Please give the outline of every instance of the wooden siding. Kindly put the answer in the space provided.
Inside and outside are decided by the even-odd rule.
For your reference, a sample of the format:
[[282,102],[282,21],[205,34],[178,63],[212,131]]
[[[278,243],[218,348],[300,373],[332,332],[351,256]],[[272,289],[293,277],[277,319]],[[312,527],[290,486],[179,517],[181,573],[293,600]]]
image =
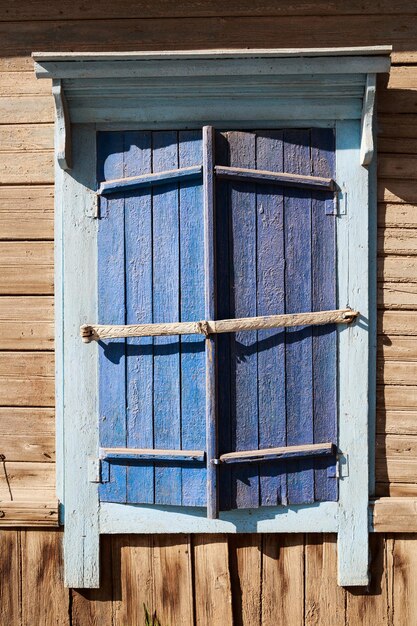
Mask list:
[[144,604],[151,614],[155,611],[161,625],[194,626],[298,626],[302,624],[310,626],[404,626],[414,624],[417,608],[415,581],[417,575],[416,538],[409,535],[374,535],[371,542],[371,582],[368,590],[342,589],[336,585],[336,541],[333,535],[265,535],[217,536],[185,535],[180,538],[133,535],[105,537],[101,546],[103,566],[102,586],[97,590],[71,590],[63,588],[61,532],[34,530],[3,530],[0,534],[0,550],[9,557],[0,561],[0,577],[6,577],[8,584],[0,587],[0,623],[10,626],[40,625],[45,626],[87,626],[97,624],[104,626],[129,626],[145,624]]

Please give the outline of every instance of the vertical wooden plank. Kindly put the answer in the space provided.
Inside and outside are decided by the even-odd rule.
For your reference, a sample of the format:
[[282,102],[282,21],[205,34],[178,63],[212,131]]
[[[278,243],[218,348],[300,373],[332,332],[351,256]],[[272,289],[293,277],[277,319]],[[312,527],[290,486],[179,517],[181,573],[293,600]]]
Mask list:
[[[257,188],[257,288],[258,316],[285,313],[285,262],[282,188],[260,184]],[[285,384],[285,329],[276,329],[267,331],[258,331],[258,392],[259,414],[259,449],[286,445]],[[263,463],[260,469],[260,505],[286,504],[286,463]],[[283,171],[283,154],[282,131],[257,131],[256,158],[257,168],[272,171]]]
[[129,624],[145,624],[144,605],[151,614],[154,610],[153,571],[152,557],[153,553],[152,535],[119,535],[112,537],[112,568],[113,590],[113,626],[125,626]]
[[233,593],[233,604],[234,626],[261,626],[261,570],[262,536],[254,534],[249,535],[243,534],[229,535],[229,554],[231,578]]
[[190,535],[153,535],[153,587],[155,611],[161,624],[185,624],[193,625],[194,620],[193,613],[193,595]]
[[99,589],[89,589],[69,590],[72,596],[71,609],[71,626],[113,626],[113,598],[112,573],[111,536],[106,536],[101,538],[100,553],[101,570],[100,585]]
[[[312,298],[311,289],[312,272],[311,267],[311,193],[305,190],[287,189],[285,193],[284,205],[285,223],[285,249],[286,271],[285,276],[287,313],[311,311]],[[287,446],[313,442],[312,358],[312,334],[311,327],[286,329],[286,380]],[[284,172],[310,175],[310,132],[306,130],[285,130],[284,135]],[[287,489],[289,504],[314,502],[314,474],[311,461],[305,462],[288,462]]]
[[[153,322],[171,322],[179,319],[179,200],[178,183],[153,188]],[[171,337],[155,337],[154,342],[154,442],[155,448],[179,449],[181,444],[180,399],[180,342],[177,336]],[[181,504],[181,467],[155,467],[155,502],[159,504]],[[178,144],[176,131],[153,132],[153,172],[178,168]]]
[[338,183],[349,197],[349,208],[347,214],[339,216],[337,228],[338,272],[338,302],[341,307],[347,305],[361,312],[360,321],[343,329],[338,329],[339,351],[339,383],[338,387],[339,409],[339,448],[349,459],[348,475],[344,475],[339,481],[338,577],[339,583],[343,585],[368,585],[368,449],[366,443],[368,439],[368,362],[369,336],[367,324],[369,308],[368,291],[368,212],[363,210],[368,201],[368,175],[366,169],[361,166],[359,158],[360,132],[360,123],[356,121],[344,121],[336,123],[336,145],[337,153],[336,170]]
[[[312,328],[313,398],[314,442],[319,443],[327,441],[337,442],[337,337],[335,325],[327,325]],[[312,311],[332,310],[337,308],[336,287],[336,220],[333,194],[312,192]],[[312,128],[311,133],[311,155],[313,175],[331,178],[335,178],[334,129],[322,129]],[[315,482],[314,499],[320,501],[337,500],[337,484],[335,468],[336,458],[315,461]],[[330,462],[333,466],[335,471],[329,471]]]
[[193,536],[194,587],[195,609],[195,626],[211,626],[218,624],[233,625],[232,602],[232,592],[229,567],[228,540],[225,535],[215,535],[206,534]]
[[21,532],[22,586],[22,624],[41,624],[45,626],[70,626],[69,611],[69,590],[64,587],[62,575],[63,566],[62,559],[62,532],[56,531],[25,530]]
[[[180,182],[180,291],[181,295],[180,312],[180,321],[190,321],[203,319],[205,315],[203,270],[204,266],[204,240],[203,193],[200,181]],[[206,449],[205,416],[206,391],[205,386],[205,339],[197,336],[181,336],[181,447],[185,449]],[[182,467],[182,495],[181,500],[183,505],[206,506],[206,469],[200,465],[195,467]],[[202,162],[202,142],[201,131],[180,131],[179,136],[179,167],[188,167]]]
[[301,626],[304,622],[304,553],[303,536],[296,534],[289,535],[265,534],[263,538],[262,589],[262,626]]
[[[365,626],[374,626],[376,623],[379,626],[385,626],[389,624],[388,620],[389,610],[389,602],[386,571],[385,570],[385,535],[375,533],[370,536],[370,550],[371,554],[370,563],[370,583],[368,588],[360,587],[356,588],[352,587],[346,590],[347,599],[346,608],[346,623],[349,624]],[[413,622],[401,621],[400,624],[408,624]],[[402,605],[405,599],[401,599]]]
[[[215,149],[215,136],[213,127],[205,126],[203,130],[203,183],[204,205],[204,271],[205,293],[205,319],[215,319],[216,313],[215,236],[215,192],[214,171]],[[213,463],[213,459],[217,458],[218,444],[217,406],[216,387],[216,351],[217,339],[215,335],[205,339],[206,399],[206,405],[205,409],[206,419],[207,478],[207,518],[212,519],[218,517],[218,488],[217,479],[218,467]]]
[[308,535],[306,539],[305,554],[305,626],[345,626],[345,590],[337,585],[337,559],[336,536],[327,534],[318,534],[316,535]]
[[0,585],[0,623],[9,626],[21,626],[21,580],[20,557],[20,532],[15,530],[0,530],[0,580],[2,581]]
[[[99,324],[125,324],[125,259],[124,198],[119,196],[100,199],[100,217],[98,229],[98,310]],[[112,339],[106,342],[101,342],[99,352],[99,405],[100,445],[104,447],[126,447],[126,404],[125,339]],[[120,178],[124,176],[124,140],[122,132],[105,132],[98,134],[97,156],[98,181]],[[100,501],[126,502],[126,467],[122,465],[110,464],[110,480],[99,487]]]
[[395,536],[393,550],[393,565],[394,587],[393,591],[394,607],[394,626],[406,625],[415,623],[417,612],[417,597],[416,590],[417,568],[417,539],[415,535],[399,535]]
[[[230,284],[231,278],[229,233],[230,229],[230,198],[229,183],[224,180],[217,180],[215,191],[216,231],[216,263],[217,319],[229,319],[233,314],[230,303]],[[231,367],[230,363],[231,343],[231,334],[220,334],[217,338],[217,377],[218,381],[217,398],[218,430],[218,454],[232,451],[231,430]],[[231,468],[221,466],[218,477],[218,486],[219,506],[220,510],[229,510],[231,506]],[[215,159],[217,165],[229,165],[229,154],[228,133],[215,132]]]
[[[151,195],[149,190],[136,190],[125,197],[125,263],[126,285],[126,324],[152,323],[152,216]],[[126,385],[127,405],[126,409],[127,431],[127,447],[153,448],[153,342],[151,337],[143,338],[129,338],[126,342]],[[151,132],[124,132],[124,176],[128,177],[151,172]],[[127,466],[127,502],[154,503],[154,469],[152,465]]]
[[[230,183],[231,246],[230,251],[231,277],[230,294],[233,317],[249,317],[257,315],[256,296],[256,204],[255,185],[248,183]],[[231,338],[231,395],[232,451],[258,448],[257,356],[256,344],[257,340],[257,331],[232,333]],[[232,507],[237,508],[257,507],[259,503],[259,475],[257,466],[254,464],[246,466],[233,466],[231,470],[232,478]],[[230,165],[251,168],[256,166],[255,133],[234,131],[229,134]]]

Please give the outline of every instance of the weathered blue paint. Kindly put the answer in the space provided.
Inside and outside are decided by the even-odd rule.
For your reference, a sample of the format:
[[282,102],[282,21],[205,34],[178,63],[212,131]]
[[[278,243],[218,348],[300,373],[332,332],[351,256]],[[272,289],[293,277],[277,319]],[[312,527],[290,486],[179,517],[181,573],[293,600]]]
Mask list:
[[215,166],[216,177],[243,182],[254,182],[257,184],[265,184],[269,186],[274,184],[280,186],[298,187],[308,189],[335,190],[335,181],[330,178],[287,173],[268,170],[258,164],[259,169],[238,167],[222,166]]
[[[152,323],[153,296],[152,291],[152,207],[151,196],[147,190],[125,193],[125,247],[126,317],[127,323]],[[127,448],[153,448],[153,338],[145,338],[128,338],[126,344],[126,385],[127,403],[126,408],[127,430]],[[124,132],[125,168],[125,176],[133,176],[145,174],[151,171],[152,157],[151,132]],[[154,472],[152,464],[138,466],[128,466],[127,471],[127,502],[154,503]]]
[[[179,223],[179,203],[178,184],[173,184],[152,189],[153,209],[153,322],[166,322],[178,320],[180,315],[179,288],[179,246],[180,242]],[[178,336],[171,337],[155,337],[154,345],[154,446],[158,448],[181,448],[180,340]],[[181,504],[181,469],[176,467],[155,467],[155,504]],[[162,131],[153,133],[153,172],[164,171],[178,167],[177,131]]]
[[[286,189],[284,203],[285,225],[285,265],[286,313],[310,311],[312,306],[311,289],[311,195],[308,191]],[[311,327],[286,329],[286,386],[287,446],[313,442],[312,359],[312,334]],[[311,174],[310,155],[310,134],[308,130],[287,130],[284,134],[284,171],[307,175]],[[312,468],[307,468],[304,462],[290,462],[288,466],[287,488],[288,504],[296,504],[314,501],[314,474]]]
[[155,173],[144,174],[135,176],[126,176],[126,178],[107,181],[101,184],[98,193],[100,195],[106,195],[154,186],[168,184],[180,180],[188,180],[202,177],[202,165],[195,165],[187,167]]
[[[257,315],[264,315],[285,313],[285,266],[283,192],[281,187],[269,185],[257,186]],[[285,384],[285,329],[258,331],[258,392],[259,414],[259,447],[285,446],[286,442]],[[260,477],[260,505],[273,505],[286,503],[286,481],[285,464],[277,462],[263,465]],[[256,162],[259,168],[275,171],[283,171],[283,131],[258,131],[257,136]]]
[[[312,311],[331,309],[337,305],[336,282],[336,218],[334,214],[334,201],[333,194],[312,192]],[[326,440],[337,442],[337,333],[335,325],[328,325],[321,327],[312,327],[313,339],[313,394],[314,442],[320,442]],[[311,129],[311,155],[313,175],[335,177],[335,143],[334,132],[330,129]],[[324,461],[315,461],[315,501],[337,500],[337,483],[335,471],[328,472],[329,466],[335,467],[335,458],[332,463]]]
[[[98,291],[99,295],[98,310],[99,321],[105,323],[122,324],[126,323],[125,312],[124,223],[124,198],[101,199],[101,218],[99,223],[98,244]],[[100,443],[101,447],[114,446],[126,446],[127,435],[126,430],[126,387],[125,364],[125,339],[104,342],[99,351],[99,407]],[[124,172],[124,142],[122,133],[107,133],[98,136],[98,180],[110,178],[120,178]],[[126,467],[113,465],[110,469],[110,481],[100,486],[100,501],[126,502]]]
[[[204,290],[204,218],[202,186],[199,181],[182,181],[179,188],[180,216],[180,291],[178,295],[180,299],[180,321],[191,321],[202,319],[205,311]],[[193,335],[183,335],[181,339],[181,447],[185,449],[206,449],[205,418],[205,338]],[[199,467],[183,467],[181,471],[182,487],[181,501],[183,505],[205,506],[206,500],[206,469]],[[180,131],[178,144],[179,156],[179,167],[184,168],[196,162],[202,162],[202,132],[198,131]]]

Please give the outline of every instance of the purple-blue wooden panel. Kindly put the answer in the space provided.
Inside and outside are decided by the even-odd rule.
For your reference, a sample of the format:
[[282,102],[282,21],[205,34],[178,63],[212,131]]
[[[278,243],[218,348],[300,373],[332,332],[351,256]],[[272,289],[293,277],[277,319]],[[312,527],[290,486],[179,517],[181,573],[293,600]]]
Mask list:
[[[327,193],[219,180],[216,185],[217,319],[336,308],[335,225],[332,196]],[[124,323],[198,320],[204,318],[204,244],[202,184],[198,181],[184,182],[102,198],[99,234],[99,323]],[[302,443],[337,441],[336,370],[336,335],[334,327],[304,328],[218,335],[218,419],[219,453]],[[204,340],[197,336],[131,339],[100,343],[100,442],[101,446],[205,449],[205,403]],[[337,482],[334,475],[334,460],[308,460],[219,467],[219,498],[221,510],[337,499]],[[216,133],[216,164],[325,176],[334,176],[334,133],[329,129]],[[98,181],[194,165],[202,162],[201,130],[184,131],[100,133],[98,140]],[[138,463],[109,465],[111,481],[100,486],[101,501],[204,506],[206,499],[206,471],[202,465]]]

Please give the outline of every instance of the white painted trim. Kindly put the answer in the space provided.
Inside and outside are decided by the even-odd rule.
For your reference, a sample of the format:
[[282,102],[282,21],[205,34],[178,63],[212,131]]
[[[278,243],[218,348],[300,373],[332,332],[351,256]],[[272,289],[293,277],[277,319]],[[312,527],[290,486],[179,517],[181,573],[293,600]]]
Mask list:
[[264,532],[273,533],[338,532],[338,504],[334,501],[305,506],[281,507],[266,507],[258,509],[238,510],[227,512],[221,512],[218,519],[207,519],[206,508],[183,507],[140,506],[106,503],[102,503],[100,507],[100,533],[106,534],[129,533],[242,533]]
[[368,74],[366,81],[362,115],[361,139],[360,160],[362,165],[369,165],[373,159],[374,151],[373,119],[376,93],[376,74]]
[[57,191],[62,200],[64,238],[62,276],[64,295],[64,341],[63,378],[65,382],[63,397],[63,416],[65,427],[64,473],[65,511],[64,553],[65,559],[65,584],[70,587],[99,587],[99,575],[98,485],[88,481],[88,458],[98,454],[98,430],[97,407],[98,353],[97,346],[89,346],[80,341],[79,325],[97,317],[97,220],[92,218],[95,204],[96,162],[96,133],[93,125],[83,126],[74,125],[73,130],[73,140],[77,157],[72,172],[62,172],[57,181],[63,188]]
[[62,169],[66,170],[71,168],[71,136],[70,119],[65,95],[62,86],[62,81],[59,79],[53,79],[52,84],[52,93],[54,98],[56,118],[55,119],[56,140],[55,147],[55,153],[58,163]]
[[338,216],[337,225],[338,274],[338,305],[349,306],[361,312],[359,320],[347,328],[338,328],[339,343],[339,448],[342,453],[349,456],[348,476],[340,476],[339,485],[338,577],[341,586],[368,585],[368,403],[369,383],[368,379],[369,339],[369,314],[368,291],[369,282],[368,255],[368,172],[360,163],[360,146],[361,130],[359,121],[346,121],[336,123],[336,180],[347,195],[346,214]]

